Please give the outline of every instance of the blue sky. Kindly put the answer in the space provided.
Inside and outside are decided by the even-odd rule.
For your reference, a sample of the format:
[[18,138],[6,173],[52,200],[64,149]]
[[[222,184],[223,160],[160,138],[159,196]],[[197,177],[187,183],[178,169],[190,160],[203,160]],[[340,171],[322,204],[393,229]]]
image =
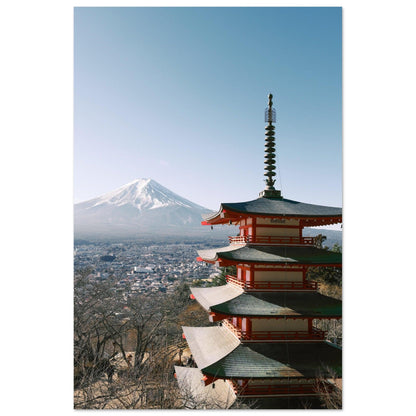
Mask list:
[[336,206],[342,206],[342,8],[137,8],[75,8],[74,34],[74,202],[92,198],[141,177],[150,177],[178,194],[208,208],[217,209],[220,203],[255,199],[264,187],[264,114],[268,93],[272,92],[277,115],[278,186],[284,197],[305,202]]

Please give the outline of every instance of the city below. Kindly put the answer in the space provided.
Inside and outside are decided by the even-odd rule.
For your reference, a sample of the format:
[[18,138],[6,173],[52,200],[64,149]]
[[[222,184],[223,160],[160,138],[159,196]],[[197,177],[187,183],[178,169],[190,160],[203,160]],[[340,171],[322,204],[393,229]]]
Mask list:
[[74,269],[76,273],[81,270],[91,270],[89,277],[92,281],[101,281],[114,276],[121,288],[129,286],[134,293],[172,293],[176,286],[183,282],[190,283],[195,280],[209,279],[218,274],[220,270],[213,265],[197,261],[197,250],[210,248],[218,246],[218,242],[204,243],[191,241],[182,243],[160,242],[147,243],[142,241],[108,242],[76,240],[74,247]]

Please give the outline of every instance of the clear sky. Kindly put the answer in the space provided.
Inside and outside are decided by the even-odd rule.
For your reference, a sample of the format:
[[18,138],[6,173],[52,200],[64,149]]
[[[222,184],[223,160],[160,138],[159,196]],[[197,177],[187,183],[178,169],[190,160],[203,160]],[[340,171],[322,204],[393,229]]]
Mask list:
[[278,166],[278,186],[285,198],[325,205],[342,206],[342,8],[139,8],[76,8],[74,34],[74,201],[78,202],[92,198],[138,178],[150,177],[180,195],[208,208],[217,209],[221,202],[233,202],[255,199],[264,187],[264,111],[269,93],[273,94],[277,117],[276,129]]

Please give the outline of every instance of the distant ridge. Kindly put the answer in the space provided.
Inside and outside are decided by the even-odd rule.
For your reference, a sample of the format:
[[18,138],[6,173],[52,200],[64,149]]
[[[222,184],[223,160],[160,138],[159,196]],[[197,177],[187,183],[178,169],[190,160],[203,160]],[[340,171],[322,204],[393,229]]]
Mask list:
[[303,236],[308,237],[313,237],[319,234],[326,236],[326,240],[324,240],[322,245],[332,249],[335,243],[342,246],[342,231],[336,230],[317,228],[303,228]]
[[152,236],[179,236],[198,237],[206,235],[210,237],[227,235],[235,232],[228,227],[212,231],[207,227],[201,226],[202,214],[207,214],[211,211],[180,196],[150,178],[141,178],[133,181],[114,190],[87,201],[75,204],[74,209],[74,228],[75,238],[138,238]]

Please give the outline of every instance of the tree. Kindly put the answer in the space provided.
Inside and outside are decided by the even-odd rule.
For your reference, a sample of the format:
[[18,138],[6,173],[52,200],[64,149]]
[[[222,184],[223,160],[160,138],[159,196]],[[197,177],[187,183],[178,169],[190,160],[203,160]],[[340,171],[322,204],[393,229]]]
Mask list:
[[[307,280],[319,281],[319,292],[326,296],[327,296],[342,300],[342,269],[333,267],[312,267],[308,269]],[[326,332],[327,339],[339,345],[342,345],[342,320],[334,319],[326,320],[317,319],[313,321],[315,327]],[[335,243],[331,251],[341,253],[342,247]]]
[[142,295],[134,294],[128,284],[122,287],[118,281],[111,276],[104,281],[96,280],[89,269],[76,271],[74,281],[74,408],[96,409],[109,408],[177,408],[180,395],[177,384],[173,376],[173,366],[179,349],[184,347],[184,342],[181,337],[182,331],[177,318],[186,319],[184,312],[193,303],[189,298],[188,285],[180,284],[172,295]]
[[227,280],[226,279],[227,275],[231,275],[236,276],[237,272],[236,266],[232,265],[233,266],[222,267],[220,268],[221,270],[220,274],[219,274],[213,278],[211,284],[207,285],[210,286],[219,286],[227,284]]
[[107,372],[111,376],[112,370],[109,361],[111,355],[109,352],[109,346],[112,336],[106,327],[106,321],[109,321],[114,315],[119,300],[114,295],[112,283],[112,279],[102,282],[93,282],[90,276],[92,269],[85,269],[77,272],[75,276],[74,293],[74,368],[75,384],[82,383],[88,383],[100,376],[103,372]]
[[328,379],[328,377],[319,376],[315,381],[315,389],[319,396],[320,401],[323,407],[327,409],[342,409],[342,394],[341,379],[338,378],[331,369],[327,369],[327,371],[330,375]]
[[[307,279],[341,287],[342,287],[342,269],[335,267],[312,267],[308,269]],[[334,244],[334,245],[331,251],[338,253],[342,253],[342,247],[338,244]],[[320,240],[321,244],[323,240]],[[322,248],[322,243],[320,247]]]

